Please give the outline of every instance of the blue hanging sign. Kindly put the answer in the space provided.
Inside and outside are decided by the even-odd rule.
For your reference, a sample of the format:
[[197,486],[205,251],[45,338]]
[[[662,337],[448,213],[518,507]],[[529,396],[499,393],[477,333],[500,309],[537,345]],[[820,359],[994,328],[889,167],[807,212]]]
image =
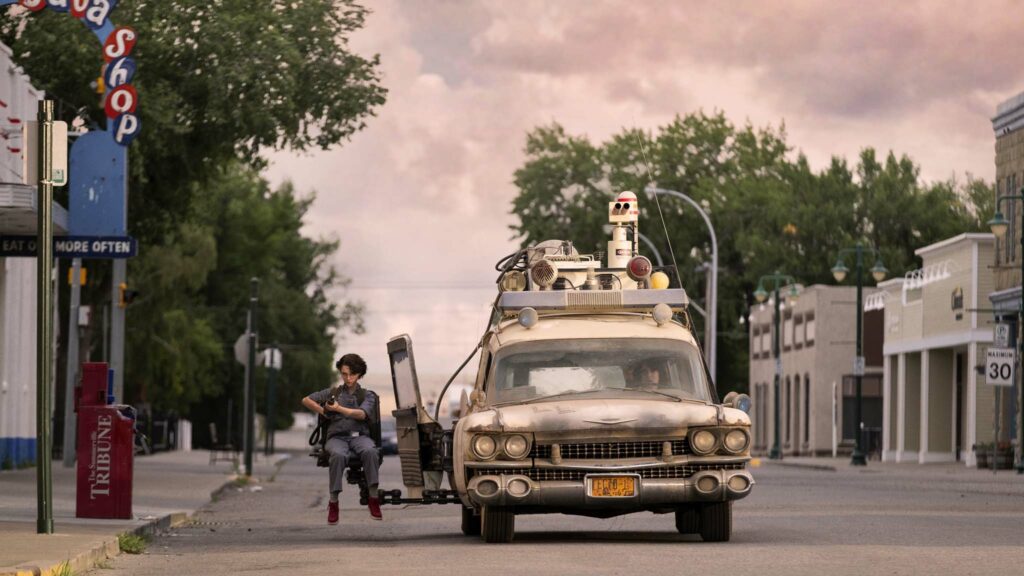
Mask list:
[[81,136],[72,144],[69,156],[68,218],[68,233],[74,236],[126,236],[126,213],[127,149],[109,138],[106,132],[90,132]]
[[[138,134],[141,128],[137,111],[138,95],[130,84],[136,72],[136,63],[129,57],[138,39],[138,33],[129,26],[114,27],[109,19],[111,12],[118,6],[118,0],[0,0],[0,7],[17,4],[33,12],[38,12],[48,7],[54,12],[69,13],[72,17],[82,20],[100,40],[105,66],[101,73],[106,85],[108,102],[112,90],[128,86],[130,90],[120,90],[116,99],[115,113],[111,114],[111,107],[106,107],[109,118],[106,132],[112,140],[123,146],[130,144]],[[131,117],[122,119],[125,114]]]

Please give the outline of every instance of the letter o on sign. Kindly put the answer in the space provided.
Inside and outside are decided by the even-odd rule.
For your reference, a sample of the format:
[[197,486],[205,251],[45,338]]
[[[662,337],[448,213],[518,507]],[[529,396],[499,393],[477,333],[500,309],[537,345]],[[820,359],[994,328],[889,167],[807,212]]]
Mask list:
[[105,112],[108,118],[112,119],[122,114],[129,113],[134,113],[138,102],[137,92],[133,86],[129,84],[125,84],[114,89],[108,93],[105,104]]
[[43,10],[46,6],[45,0],[19,0],[19,4],[24,7],[31,11],[36,12]]

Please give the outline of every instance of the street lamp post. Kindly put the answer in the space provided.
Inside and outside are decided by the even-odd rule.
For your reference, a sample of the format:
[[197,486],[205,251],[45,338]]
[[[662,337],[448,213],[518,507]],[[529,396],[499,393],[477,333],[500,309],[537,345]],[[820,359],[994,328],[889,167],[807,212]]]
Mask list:
[[780,444],[781,428],[781,412],[780,408],[782,373],[780,327],[780,287],[788,284],[790,288],[787,296],[790,306],[794,305],[799,294],[796,285],[796,281],[790,276],[776,272],[772,274],[762,276],[758,282],[758,287],[754,293],[755,299],[762,304],[769,294],[764,287],[767,280],[772,286],[774,306],[773,325],[773,354],[775,361],[774,400],[774,435],[773,444],[769,455],[769,459],[782,459],[782,453]]
[[[1019,381],[1018,385],[1017,420],[1017,446],[1015,456],[1017,474],[1024,474],[1024,420],[1022,410],[1024,406],[1024,381]],[[998,240],[1002,240],[1005,236],[1009,223],[999,209],[999,205],[1005,200],[1024,200],[1024,187],[1022,187],[1019,195],[1007,195],[998,199],[996,206],[996,212],[993,219],[988,222],[991,230]],[[1024,234],[1021,234],[1021,254],[1019,258],[1021,265],[1021,302],[1018,314],[1018,329],[1024,329]],[[1024,357],[1024,332],[1018,338],[1019,353],[1018,359]],[[1017,372],[1022,372],[1019,363]],[[999,440],[994,438],[994,445]]]
[[709,231],[713,251],[711,267],[710,299],[705,303],[706,309],[706,321],[710,327],[707,345],[708,350],[707,361],[712,380],[717,383],[717,356],[716,352],[717,326],[717,288],[718,266],[718,251],[717,238],[709,217],[699,204],[687,195],[677,191],[653,187],[648,187],[643,190],[650,195],[667,195],[675,197],[689,203],[702,217]]
[[876,282],[880,282],[884,279],[888,272],[881,261],[879,252],[870,246],[865,246],[858,242],[854,247],[840,250],[837,263],[832,269],[833,275],[837,282],[843,282],[849,270],[844,264],[842,259],[844,254],[854,254],[856,259],[855,263],[856,277],[856,355],[854,365],[854,372],[856,389],[854,445],[854,449],[851,459],[851,465],[858,466],[863,466],[867,464],[866,458],[862,445],[863,426],[862,417],[862,380],[865,366],[865,362],[862,351],[862,324],[863,310],[862,299],[864,256],[865,252],[871,253],[876,259],[875,265],[871,268],[871,272]]

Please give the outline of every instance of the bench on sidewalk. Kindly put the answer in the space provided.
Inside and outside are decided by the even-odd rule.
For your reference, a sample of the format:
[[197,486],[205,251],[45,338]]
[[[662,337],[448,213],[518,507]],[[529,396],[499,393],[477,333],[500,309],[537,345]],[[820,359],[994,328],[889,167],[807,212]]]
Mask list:
[[221,444],[218,437],[216,423],[210,422],[209,427],[211,441],[209,465],[212,465],[219,461],[227,461],[232,462],[236,467],[238,464],[238,451],[230,441]]

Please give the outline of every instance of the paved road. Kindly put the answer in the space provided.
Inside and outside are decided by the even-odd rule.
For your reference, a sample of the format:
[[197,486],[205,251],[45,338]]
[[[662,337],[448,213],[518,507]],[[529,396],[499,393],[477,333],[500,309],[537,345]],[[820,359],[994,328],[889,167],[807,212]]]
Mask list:
[[[696,537],[676,534],[672,516],[643,513],[607,520],[557,516],[518,517],[516,539],[512,545],[490,545],[461,535],[457,506],[385,508],[385,522],[372,522],[352,491],[344,492],[341,523],[333,527],[325,525],[325,470],[317,470],[307,458],[296,457],[283,466],[273,481],[263,481],[260,491],[230,492],[198,513],[194,522],[152,541],[145,555],[117,557],[108,569],[93,571],[96,576],[202,573],[291,574],[389,574],[563,574],[591,576],[609,574],[824,574],[1021,574],[1024,567],[1024,478],[1006,472],[998,476],[950,467],[892,467],[827,471],[766,465],[755,469],[755,494],[736,505],[732,542],[706,545]],[[398,485],[398,461],[386,460],[384,486]]]

